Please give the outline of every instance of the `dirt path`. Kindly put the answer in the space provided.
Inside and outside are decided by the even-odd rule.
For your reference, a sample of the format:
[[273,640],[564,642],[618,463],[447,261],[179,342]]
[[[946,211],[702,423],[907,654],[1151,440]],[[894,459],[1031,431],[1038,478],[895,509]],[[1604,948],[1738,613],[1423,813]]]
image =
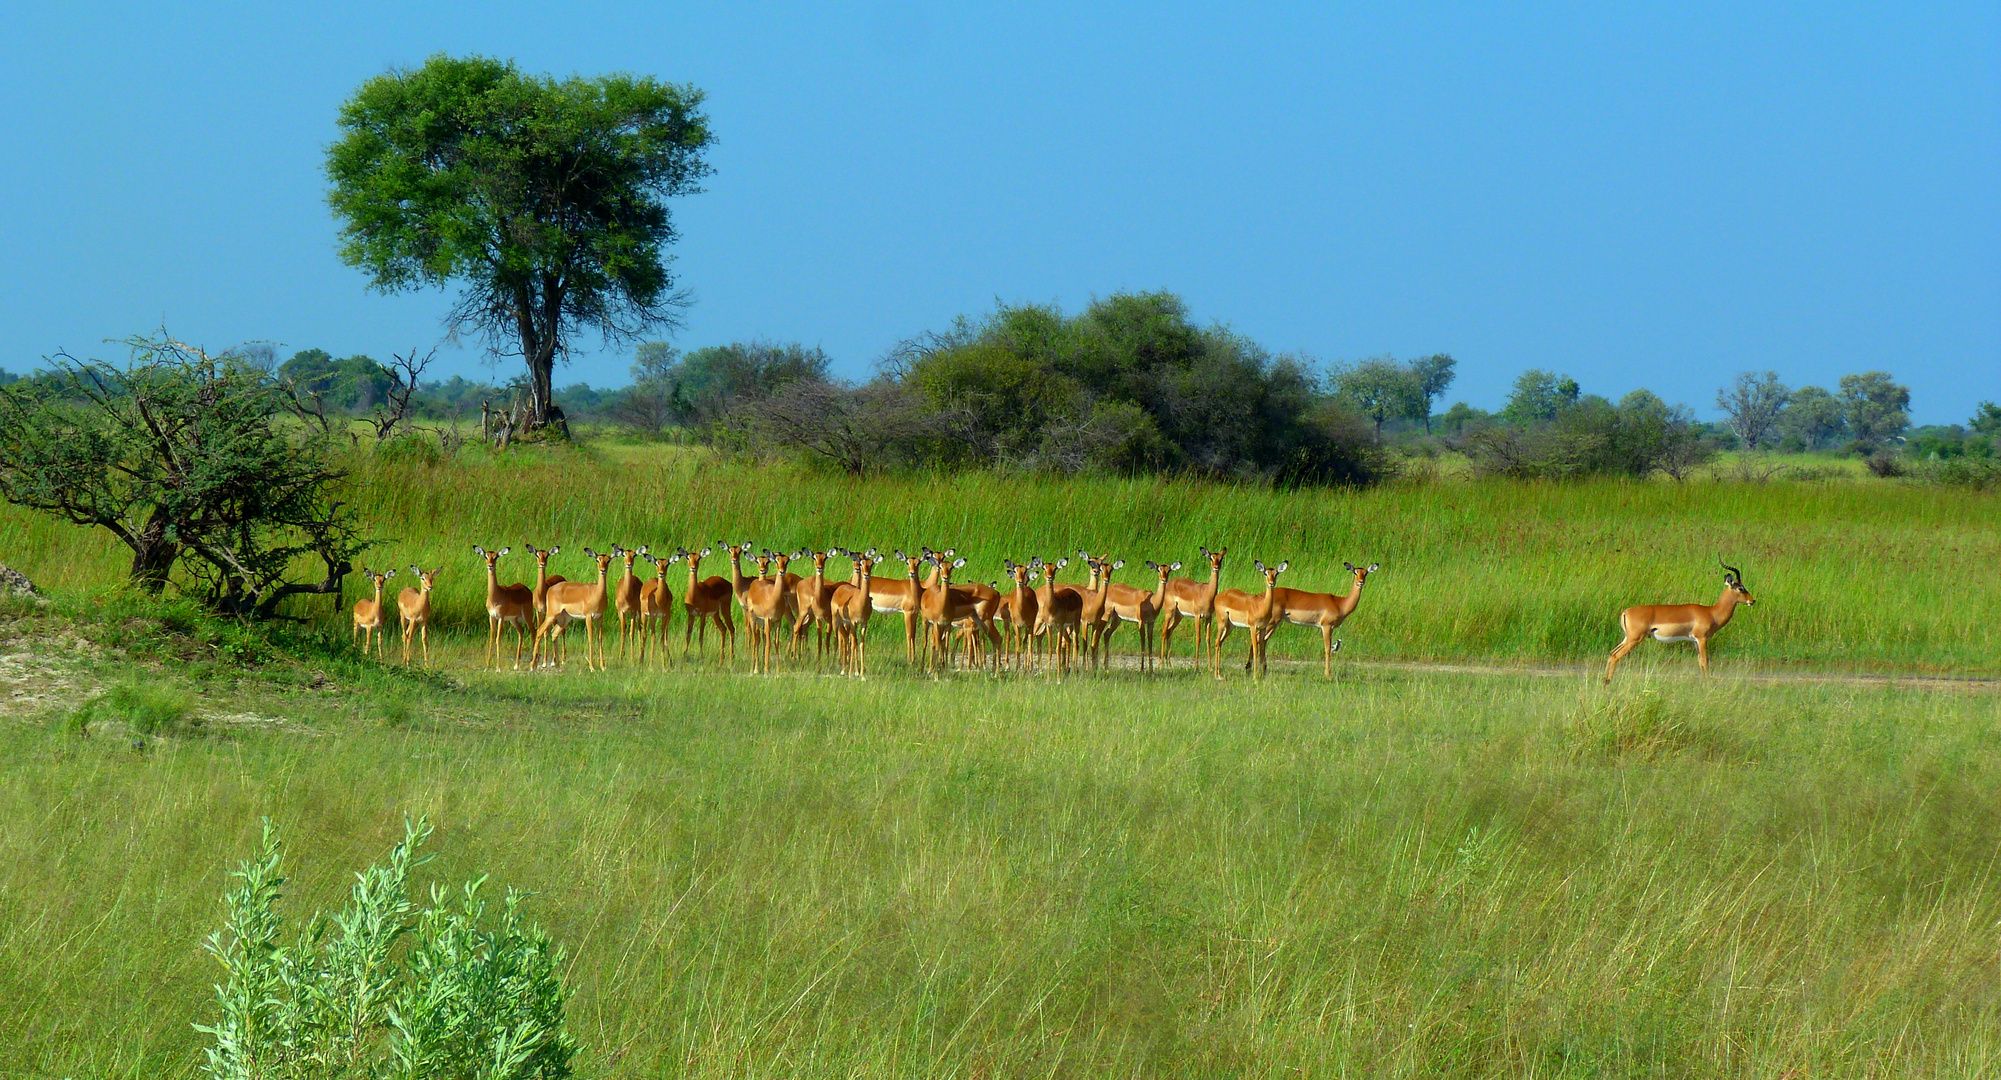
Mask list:
[[[1715,673],[1718,678],[1762,684],[1812,684],[1914,690],[1988,693],[2001,692],[2001,678],[1816,672],[1730,672],[1719,668]],[[1378,661],[1348,661],[1349,666],[1371,670],[1399,670],[1425,673],[1485,676],[1519,676],[1572,679],[1602,675],[1602,663],[1571,667],[1553,666],[1512,666]],[[1288,666],[1319,666],[1311,661],[1287,660],[1274,662]],[[1696,671],[1672,673],[1695,678]],[[1621,678],[1637,677],[1638,672],[1631,672]]]

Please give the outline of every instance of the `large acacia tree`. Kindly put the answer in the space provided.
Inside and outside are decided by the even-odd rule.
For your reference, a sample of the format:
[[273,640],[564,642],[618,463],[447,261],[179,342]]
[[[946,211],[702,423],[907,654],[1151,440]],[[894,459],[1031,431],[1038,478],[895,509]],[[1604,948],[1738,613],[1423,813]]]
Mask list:
[[579,328],[618,342],[671,323],[686,297],[675,290],[665,249],[677,238],[665,199],[699,191],[698,182],[710,171],[702,156],[712,140],[699,89],[625,75],[560,80],[522,74],[510,61],[438,55],[416,70],[394,71],[365,82],[340,111],[341,137],[327,151],[331,206],[344,222],[342,258],[372,275],[371,286],[386,292],[460,283],[465,290],[448,319],[454,330],[475,330],[500,352],[520,354],[527,368],[534,424],[550,421],[552,369]]

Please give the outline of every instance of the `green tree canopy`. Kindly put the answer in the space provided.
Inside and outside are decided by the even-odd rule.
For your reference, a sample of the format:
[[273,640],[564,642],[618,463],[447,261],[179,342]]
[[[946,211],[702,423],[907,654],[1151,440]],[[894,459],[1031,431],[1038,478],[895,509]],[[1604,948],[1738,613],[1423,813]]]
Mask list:
[[437,55],[417,69],[394,71],[365,82],[340,111],[340,138],[328,149],[329,202],[343,222],[341,255],[385,292],[461,283],[464,291],[449,317],[453,328],[477,331],[503,352],[520,354],[527,368],[533,424],[551,420],[553,367],[579,329],[619,342],[671,321],[685,299],[674,287],[665,248],[677,238],[665,199],[699,191],[698,181],[710,171],[702,155],[712,141],[699,90],[628,75],[558,80],[522,74],[510,61]]
[[1838,384],[1846,423],[1856,439],[1872,445],[1885,442],[1902,434],[1910,426],[1907,411],[1910,401],[1910,393],[1907,387],[1895,383],[1887,372],[1874,371],[1861,374],[1843,376]]
[[[133,361],[122,368],[60,356],[50,379],[0,388],[0,498],[75,522],[107,529],[132,551],[131,579],[148,592],[161,592],[178,563],[185,588],[218,610],[267,617],[288,595],[334,593],[362,547],[353,510],[332,497],[343,474],[332,466],[330,435],[309,425],[282,423],[282,393],[260,369],[229,353],[213,355],[162,335],[129,340]],[[325,576],[317,582],[293,581],[302,560],[319,560]]]
[[1841,401],[1828,391],[1816,386],[1804,386],[1793,392],[1781,415],[1780,430],[1804,449],[1824,449],[1838,440],[1848,429]]
[[1509,400],[1500,414],[1510,423],[1519,426],[1526,426],[1555,420],[1562,411],[1578,403],[1581,389],[1576,381],[1568,376],[1560,376],[1542,369],[1529,369],[1516,378]]
[[1332,376],[1336,397],[1347,407],[1374,422],[1376,440],[1380,443],[1383,423],[1389,419],[1416,419],[1428,416],[1430,401],[1417,371],[1388,357],[1376,357],[1337,369]]

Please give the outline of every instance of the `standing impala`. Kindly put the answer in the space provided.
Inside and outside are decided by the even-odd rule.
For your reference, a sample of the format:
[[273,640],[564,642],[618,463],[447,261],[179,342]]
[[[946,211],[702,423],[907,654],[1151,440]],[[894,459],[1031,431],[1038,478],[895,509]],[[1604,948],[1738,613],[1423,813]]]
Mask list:
[[1740,570],[1719,561],[1725,571],[1723,591],[1716,604],[1640,605],[1625,609],[1620,618],[1624,639],[1609,656],[1604,683],[1609,684],[1618,662],[1646,637],[1665,642],[1690,641],[1696,643],[1701,671],[1709,671],[1709,642],[1714,633],[1729,623],[1738,604],[1754,606],[1755,600],[1744,587]]
[[1016,587],[1003,597],[996,610],[997,616],[1008,626],[1006,646],[1017,671],[1026,671],[1033,658],[1032,635],[1038,619],[1039,607],[1038,593],[1030,586],[1036,572],[1032,566],[1005,560],[1004,566]]
[[798,614],[792,635],[795,644],[810,625],[815,629],[816,645],[816,663],[823,663],[833,623],[832,604],[834,585],[825,578],[825,565],[828,557],[839,553],[839,549],[817,552],[808,549],[803,554],[812,558],[814,569],[812,576],[800,578],[793,590],[795,604]]
[[372,580],[374,587],[374,599],[357,600],[353,608],[353,629],[355,636],[361,640],[363,656],[367,656],[371,640],[376,644],[378,657],[382,655],[383,644],[380,638],[386,622],[382,605],[382,593],[385,582],[394,576],[395,570],[391,569],[380,575],[372,573],[365,566],[362,570],[363,576]]
[[641,594],[644,583],[634,573],[635,562],[649,553],[646,544],[635,550],[626,550],[614,545],[613,556],[623,560],[623,573],[616,584],[613,595],[621,632],[619,656],[622,662],[628,650],[628,641],[634,629],[638,629],[642,622]]
[[950,584],[952,571],[965,565],[965,559],[961,557],[947,563],[942,554],[934,553],[930,558],[939,571],[937,585],[925,589],[922,598],[922,614],[928,629],[929,646],[932,650],[930,667],[935,672],[940,663],[950,665],[949,636],[955,623],[968,617],[976,623],[975,631],[983,634],[998,653],[1000,639],[982,608],[983,600],[971,591]]
[[1284,588],[1275,589],[1274,617],[1263,634],[1268,639],[1281,623],[1319,628],[1323,636],[1323,674],[1331,678],[1331,657],[1340,647],[1340,642],[1332,634],[1354,610],[1358,603],[1368,576],[1378,570],[1378,563],[1360,567],[1344,562],[1344,566],[1353,577],[1350,594],[1343,596]]
[[917,663],[918,627],[920,620],[920,604],[922,591],[921,576],[925,557],[921,555],[913,557],[898,548],[892,556],[906,565],[909,577],[902,579],[871,577],[868,586],[873,612],[900,614],[904,620],[907,663],[914,667]]
[[410,666],[413,634],[421,634],[422,648],[425,666],[429,668],[428,641],[428,625],[431,615],[431,595],[436,575],[441,572],[442,567],[427,572],[412,564],[411,571],[418,579],[418,587],[402,589],[397,598],[405,667]]
[[1036,590],[1037,612],[1033,635],[1047,637],[1046,652],[1053,654],[1060,677],[1067,674],[1070,658],[1075,652],[1081,631],[1083,598],[1077,589],[1059,586],[1055,582],[1055,573],[1067,566],[1067,558],[1048,561],[1036,556],[1031,562],[1031,569],[1040,569],[1044,576],[1043,584]]
[[1235,589],[1225,590],[1217,596],[1216,615],[1219,631],[1212,658],[1212,672],[1220,679],[1219,655],[1221,645],[1235,627],[1243,627],[1251,632],[1245,669],[1259,676],[1266,670],[1262,645],[1273,620],[1274,590],[1277,576],[1289,567],[1289,559],[1273,567],[1267,567],[1261,562],[1254,562],[1254,567],[1265,580],[1265,592],[1254,596]]
[[587,650],[586,669],[606,670],[603,642],[603,618],[609,606],[608,591],[609,566],[614,557],[610,552],[600,553],[585,547],[584,553],[598,563],[598,580],[593,583],[566,581],[551,586],[546,597],[546,610],[537,632],[530,666],[541,659],[544,638],[559,639],[568,621],[583,621],[585,630]]
[[865,636],[869,618],[873,609],[870,588],[872,570],[878,556],[874,548],[858,553],[835,549],[833,553],[850,558],[854,563],[854,580],[836,584],[830,592],[830,608],[841,673],[866,678]]
[[683,599],[686,616],[683,660],[687,657],[699,625],[705,649],[706,626],[711,621],[718,627],[719,635],[718,663],[722,662],[726,642],[730,659],[733,664],[735,629],[732,608],[733,589],[730,581],[718,576],[702,579],[698,577],[699,563],[713,551],[706,547],[697,552],[679,552],[688,562],[689,584]]
[[1196,660],[1198,666],[1205,648],[1212,647],[1215,630],[1214,612],[1223,562],[1227,551],[1226,547],[1213,552],[1205,548],[1198,549],[1210,565],[1210,577],[1206,583],[1198,583],[1190,579],[1178,578],[1168,583],[1161,634],[1161,656],[1164,664],[1170,655],[1172,635],[1182,620],[1190,619],[1195,622],[1197,637]]
[[1164,602],[1170,573],[1181,568],[1179,562],[1165,565],[1149,560],[1145,565],[1157,573],[1156,587],[1151,591],[1114,584],[1108,600],[1108,622],[1102,639],[1105,650],[1109,652],[1110,638],[1124,621],[1136,624],[1140,637],[1140,670],[1146,671],[1153,656],[1154,624]]
[[549,559],[560,552],[560,545],[538,550],[532,543],[524,542],[524,547],[537,561],[537,579],[533,591],[534,614],[538,622],[543,617],[546,606],[546,594],[550,586],[562,583],[567,579],[560,575],[549,575],[547,571]]
[[498,551],[489,551],[476,544],[473,549],[485,562],[487,570],[487,605],[490,627],[489,650],[494,671],[499,669],[500,653],[505,628],[510,625],[515,628],[517,645],[514,667],[519,668],[527,632],[534,618],[534,598],[532,588],[518,583],[501,587],[497,578],[497,561],[512,549],[504,547]]
[[1081,613],[1082,628],[1086,635],[1085,644],[1086,657],[1093,667],[1102,669],[1104,665],[1104,637],[1108,623],[1109,597],[1112,584],[1111,572],[1126,565],[1123,560],[1112,562],[1108,554],[1093,560],[1086,551],[1079,550],[1078,555],[1092,570],[1090,582],[1083,594],[1083,603]]
[[[740,582],[737,595],[744,609],[746,625],[750,628],[754,658],[753,672],[774,673],[782,650],[777,631],[793,614],[793,593],[785,581],[785,567],[790,558],[782,553],[761,552],[757,559],[759,576],[755,578],[743,578],[740,569],[740,553],[733,563]],[[768,577],[764,574],[775,566],[776,575]]]
[[683,556],[678,552],[663,560],[646,553],[642,546],[640,555],[656,568],[656,577],[642,583],[639,600],[641,638],[639,643],[638,662],[642,664],[650,641],[657,635],[661,666],[666,664],[668,633],[671,618],[673,599],[666,577],[670,567]]

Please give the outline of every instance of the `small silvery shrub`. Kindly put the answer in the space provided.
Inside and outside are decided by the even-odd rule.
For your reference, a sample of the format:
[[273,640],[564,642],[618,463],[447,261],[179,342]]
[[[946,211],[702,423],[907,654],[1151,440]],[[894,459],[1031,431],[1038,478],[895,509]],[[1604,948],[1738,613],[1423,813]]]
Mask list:
[[432,885],[427,908],[418,911],[408,894],[409,870],[429,859],[414,854],[431,832],[427,822],[406,823],[406,837],[383,860],[357,874],[348,907],[333,915],[318,913],[289,944],[277,906],[284,880],[281,842],[267,818],[259,854],[241,864],[225,894],[228,923],[204,943],[228,973],[216,987],[219,1020],[196,1029],[210,1036],[205,1073],[226,1080],[347,1080],[554,1080],[571,1076],[575,1048],[563,1026],[567,991],[559,972],[564,953],[540,929],[524,922],[521,894],[510,890],[495,919],[489,919],[480,877],[453,893]]

